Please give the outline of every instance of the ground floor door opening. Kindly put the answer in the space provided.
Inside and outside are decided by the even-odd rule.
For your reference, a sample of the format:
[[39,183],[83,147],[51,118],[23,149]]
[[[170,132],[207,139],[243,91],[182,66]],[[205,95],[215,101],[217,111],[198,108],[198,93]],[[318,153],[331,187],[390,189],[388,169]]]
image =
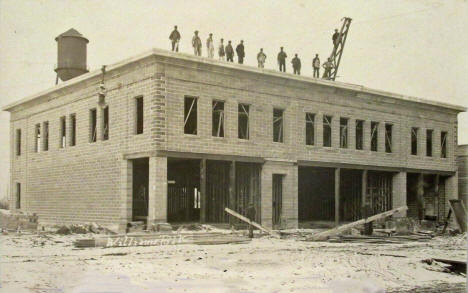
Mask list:
[[132,183],[132,221],[147,221],[148,214],[149,178],[149,158],[140,158],[132,160]]
[[200,209],[201,205],[200,192],[200,160],[188,159],[168,158],[168,171],[167,176],[168,180],[167,199],[167,214],[168,222],[200,222]]
[[367,180],[367,194],[366,194],[368,202],[371,208],[371,214],[373,215],[381,213],[392,209],[392,183],[394,173],[389,172],[377,171],[368,171]]
[[431,220],[441,223],[445,221],[446,202],[445,187],[445,181],[447,177],[434,174],[408,173],[407,176],[407,203],[408,209],[407,213],[408,217],[418,220]]
[[347,169],[340,169],[340,201],[339,206],[340,218],[339,216],[340,221],[347,222],[357,221],[357,220],[361,219],[362,211],[362,184],[363,170]]
[[299,225],[304,228],[311,227],[332,226],[335,216],[335,202],[334,191],[335,193],[334,182],[335,172],[334,168],[313,167],[305,166],[299,166],[298,177],[298,211]]
[[272,219],[273,229],[281,227],[282,206],[284,205],[282,204],[283,198],[283,179],[284,175],[278,174],[273,174],[272,183],[272,208],[273,210],[272,215]]

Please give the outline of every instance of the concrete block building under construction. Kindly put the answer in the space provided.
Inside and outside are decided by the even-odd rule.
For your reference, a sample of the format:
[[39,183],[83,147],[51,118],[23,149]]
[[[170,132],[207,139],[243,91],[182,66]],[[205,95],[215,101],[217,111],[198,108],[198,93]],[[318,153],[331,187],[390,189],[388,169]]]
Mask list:
[[[52,88],[2,108],[11,113],[11,208],[38,214],[41,223],[95,222],[124,230],[130,221],[181,223],[188,222],[229,223],[230,219],[224,208],[228,207],[244,215],[251,204],[256,208],[256,221],[267,227],[282,229],[315,224],[348,222],[361,218],[361,205],[368,196],[374,214],[407,204],[408,211],[395,217],[431,217],[443,222],[448,211],[448,200],[459,198],[456,161],[457,131],[457,114],[467,110],[463,107],[375,90],[355,85],[288,74],[183,54],[154,49],[136,57],[108,66],[104,78],[106,90],[105,99],[99,99],[99,88],[103,75],[99,70],[88,73],[82,59],[77,73],[71,73],[66,64],[59,64],[58,74],[76,76]],[[60,52],[60,41],[88,41],[75,32],[59,36],[59,55],[69,51]]]

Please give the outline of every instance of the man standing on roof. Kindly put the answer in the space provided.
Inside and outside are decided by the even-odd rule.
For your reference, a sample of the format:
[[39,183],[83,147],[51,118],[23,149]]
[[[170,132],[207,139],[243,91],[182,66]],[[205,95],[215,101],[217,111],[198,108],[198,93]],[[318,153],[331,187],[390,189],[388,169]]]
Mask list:
[[170,41],[171,39],[172,47],[172,51],[174,51],[178,52],[179,47],[178,49],[180,38],[181,38],[180,34],[177,29],[177,26],[174,26],[174,30],[171,33],[169,37]]
[[328,58],[327,62],[326,62],[322,65],[325,70],[323,78],[328,79],[330,79],[331,71],[334,67],[333,63],[331,58]]
[[196,30],[192,39],[192,45],[194,49],[194,54],[197,56],[201,56],[201,52],[202,44],[201,40],[198,35],[198,30]]
[[245,56],[243,41],[242,39],[240,42],[240,44],[238,44],[236,48],[236,52],[238,57],[238,62],[239,64],[243,64],[243,60]]
[[291,62],[293,67],[293,70],[294,74],[300,75],[301,63],[300,59],[298,58],[298,54],[296,53],[294,58],[293,58]]
[[229,39],[228,44],[229,45],[226,45],[225,49],[226,57],[228,62],[233,62],[234,51],[232,45],[231,46],[231,42]]
[[312,62],[313,70],[313,77],[315,78],[319,78],[320,72],[319,74],[320,68],[320,60],[318,56],[318,54],[316,54],[315,57]]
[[332,37],[333,43],[335,47],[338,44],[339,40],[340,32],[339,34],[338,29],[335,29],[335,31]]
[[207,56],[210,58],[214,58],[214,45],[212,35],[212,33],[210,33],[208,39],[206,41],[207,52]]
[[261,48],[259,53],[257,55],[258,67],[260,68],[264,68],[264,64],[267,56],[266,55],[263,51],[263,48]]
[[287,55],[283,50],[283,47],[280,47],[280,52],[278,54],[277,58],[280,72],[286,72],[286,68],[285,67]]
[[225,55],[225,49],[223,41],[223,38],[220,39],[220,44],[218,48],[219,60],[224,61]]

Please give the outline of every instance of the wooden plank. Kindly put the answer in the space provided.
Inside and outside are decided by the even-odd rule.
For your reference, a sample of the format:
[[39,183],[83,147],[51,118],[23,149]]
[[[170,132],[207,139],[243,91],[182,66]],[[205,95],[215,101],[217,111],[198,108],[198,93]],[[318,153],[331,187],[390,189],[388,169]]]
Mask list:
[[273,231],[266,228],[265,228],[259,224],[247,218],[228,208],[225,208],[225,211],[230,214],[247,223],[257,228],[262,231],[263,231],[272,236],[278,238],[280,238],[280,235]]
[[335,201],[335,227],[337,227],[339,226],[340,216],[339,218],[340,210],[340,170],[341,172],[340,168],[336,168],[335,171],[335,184],[334,182],[335,189],[334,193]]
[[222,155],[206,153],[186,152],[171,151],[161,150],[156,151],[156,156],[161,157],[175,158],[198,159],[216,160],[223,161],[230,161],[235,160],[239,162],[264,163],[265,159],[261,157],[238,156],[236,155]]
[[244,243],[250,241],[250,239],[242,235],[234,234],[212,233],[159,233],[157,234],[151,234],[119,235],[115,235],[104,237],[97,237],[93,239],[79,239],[74,242],[75,247],[79,247],[83,248],[90,247],[120,247],[143,246],[177,245],[178,244],[192,244],[205,245],[216,244],[239,243]]
[[206,220],[207,203],[206,182],[206,159],[202,159],[200,162],[200,222],[205,224]]
[[307,160],[298,160],[297,163],[300,167],[301,166],[322,167],[331,168],[356,169],[361,170],[365,169],[375,171],[398,172],[416,173],[431,174],[439,174],[443,176],[452,176],[456,173],[454,171],[450,171],[430,170],[411,168],[399,167],[379,166],[371,165],[353,164],[345,163],[337,163],[321,161]]
[[377,220],[385,218],[394,214],[398,212],[402,212],[408,210],[407,206],[403,206],[392,210],[375,215],[367,218],[363,219],[347,224],[340,226],[339,227],[322,232],[316,234],[311,236],[306,240],[324,240],[329,236],[335,235],[341,232],[348,230],[353,227],[371,222]]
[[463,203],[462,200],[456,199],[451,199],[453,200],[449,200],[449,202],[450,206],[454,213],[454,215],[459,227],[462,232],[466,232],[467,230],[467,225],[466,221],[467,217],[466,211]]

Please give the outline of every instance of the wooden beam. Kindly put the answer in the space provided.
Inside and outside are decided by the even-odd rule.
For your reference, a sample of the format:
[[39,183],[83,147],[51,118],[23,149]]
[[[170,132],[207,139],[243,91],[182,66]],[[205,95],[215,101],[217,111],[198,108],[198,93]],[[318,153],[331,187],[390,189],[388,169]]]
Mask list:
[[280,235],[273,231],[268,229],[253,221],[228,208],[225,208],[225,211],[233,216],[234,216],[243,221],[257,228],[262,231],[263,231],[272,236],[278,238],[280,238]]
[[370,222],[388,217],[396,213],[405,211],[408,209],[407,206],[403,206],[395,209],[378,214],[367,218],[363,219],[347,224],[338,227],[322,232],[316,234],[311,236],[306,240],[323,240],[327,239],[328,236],[332,236],[350,229],[356,226],[362,225]]
[[335,188],[335,195],[334,193],[335,201],[335,226],[338,227],[340,218],[339,219],[340,203],[340,168],[336,168],[335,171],[335,184],[334,182]]
[[206,159],[202,159],[200,162],[200,222],[205,224],[206,220],[207,203],[206,184],[206,173],[207,175],[206,168]]
[[191,152],[181,152],[173,151],[157,150],[157,156],[162,157],[175,158],[198,159],[216,160],[223,161],[232,161],[234,160],[240,162],[260,163],[264,163],[265,159],[261,157],[253,157],[222,154],[197,153]]
[[320,161],[302,160],[298,160],[297,163],[300,166],[323,167],[331,168],[354,169],[362,170],[364,169],[376,171],[395,172],[419,173],[428,174],[439,174],[442,176],[451,176],[456,173],[453,171],[446,171],[430,169],[419,169],[400,167],[392,167],[369,165],[356,164],[344,163],[337,163]]

